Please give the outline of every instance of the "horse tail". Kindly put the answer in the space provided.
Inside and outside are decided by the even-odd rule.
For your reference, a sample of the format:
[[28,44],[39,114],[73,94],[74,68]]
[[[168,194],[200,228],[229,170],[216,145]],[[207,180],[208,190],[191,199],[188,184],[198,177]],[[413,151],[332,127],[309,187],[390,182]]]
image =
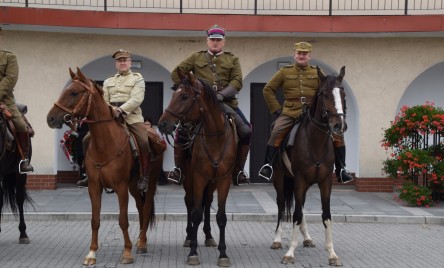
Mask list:
[[284,188],[283,186],[284,192],[284,207],[285,215],[284,217],[285,221],[290,221],[291,217],[291,215],[294,199],[294,195],[293,191],[294,187],[294,178],[284,175]]
[[[12,175],[3,175],[3,179],[1,182],[2,191],[3,195],[3,201],[5,205],[9,205],[10,209],[13,214],[18,214],[19,205],[17,201],[18,198],[22,200],[25,203],[30,203],[33,207],[33,201],[26,190],[25,185],[26,179],[22,182],[23,179],[19,176],[16,177]],[[15,181],[19,179],[21,181]]]

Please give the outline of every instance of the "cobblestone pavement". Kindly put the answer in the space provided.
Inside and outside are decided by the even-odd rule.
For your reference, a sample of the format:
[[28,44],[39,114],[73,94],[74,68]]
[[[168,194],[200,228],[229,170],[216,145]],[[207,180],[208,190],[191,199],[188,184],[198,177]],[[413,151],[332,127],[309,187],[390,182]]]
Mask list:
[[[441,202],[432,208],[411,208],[397,202],[391,193],[358,193],[348,186],[333,188],[331,207],[333,218],[333,240],[336,252],[346,267],[442,267],[444,260],[442,252],[444,245],[444,210]],[[34,210],[28,206],[26,216],[27,232],[31,240],[31,244],[23,245],[18,244],[18,220],[6,210],[2,218],[0,238],[0,267],[82,267],[83,259],[88,252],[91,233],[90,226],[90,206],[87,189],[79,189],[68,185],[52,191],[29,191],[35,202]],[[329,267],[327,253],[324,249],[325,233],[320,218],[321,210],[319,192],[315,187],[308,192],[305,210],[311,235],[316,244],[316,248],[303,248],[300,244],[295,251],[296,260],[294,264],[286,265],[279,263],[288,249],[291,229],[289,222],[285,225],[283,238],[284,246],[282,250],[270,250],[276,226],[276,216],[275,193],[271,185],[250,185],[232,188],[227,201],[228,220],[226,233],[227,251],[233,267]],[[155,228],[149,231],[148,253],[136,256],[134,247],[135,264],[122,265],[119,261],[123,248],[123,238],[117,220],[117,200],[115,195],[103,195],[102,206],[102,221],[99,237],[100,246],[97,256],[97,267],[192,267],[185,264],[189,249],[182,246],[185,235],[185,218],[183,200],[183,190],[179,185],[159,186],[156,198],[156,209],[157,223]],[[217,267],[218,249],[203,246],[203,234],[200,230],[198,251],[202,264],[195,267]],[[130,233],[133,243],[135,243],[139,227],[134,203],[130,198]],[[218,240],[219,232],[213,212],[212,217],[212,228],[214,237]]]

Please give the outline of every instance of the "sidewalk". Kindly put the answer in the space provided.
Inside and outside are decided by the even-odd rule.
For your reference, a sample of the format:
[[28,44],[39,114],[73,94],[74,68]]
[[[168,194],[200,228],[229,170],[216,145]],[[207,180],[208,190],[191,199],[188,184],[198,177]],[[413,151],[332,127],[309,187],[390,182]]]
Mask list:
[[[444,224],[444,206],[442,202],[430,208],[421,208],[411,207],[398,203],[394,198],[395,193],[381,193],[359,192],[355,191],[353,186],[343,185],[335,185],[332,190],[331,201],[331,211],[334,222],[375,223],[413,223]],[[59,185],[58,190],[51,190],[29,191],[35,203],[35,212],[30,206],[26,210],[26,220],[32,220],[64,219],[71,220],[90,220],[91,207],[87,188],[78,188],[72,184]],[[241,220],[246,221],[255,220],[275,222],[277,218],[276,193],[271,184],[249,184],[251,185],[232,186],[227,201],[227,215],[229,220],[237,221]],[[157,219],[162,220],[186,220],[186,211],[183,199],[184,193],[182,186],[168,184],[157,188],[155,208]],[[305,206],[305,212],[308,221],[321,221],[320,213],[322,214],[319,190],[316,185],[308,191]],[[102,193],[102,209],[101,213],[103,219],[116,219],[118,212],[117,195]],[[137,212],[134,201],[130,196],[129,209],[130,219],[136,220]],[[213,204],[213,213],[217,208],[217,198]],[[4,219],[12,217],[6,209]]]

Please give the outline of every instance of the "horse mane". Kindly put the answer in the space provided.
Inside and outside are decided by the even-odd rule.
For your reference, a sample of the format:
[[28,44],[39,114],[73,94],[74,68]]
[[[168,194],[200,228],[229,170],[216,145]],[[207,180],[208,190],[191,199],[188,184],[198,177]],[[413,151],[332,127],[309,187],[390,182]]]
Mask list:
[[[208,83],[201,79],[198,79],[198,80],[203,86],[205,95],[208,96],[208,99],[210,102],[211,107],[218,107],[218,110],[219,108],[221,112],[223,112],[222,107],[222,105],[219,105],[219,102],[217,98],[216,93],[213,89]],[[191,87],[193,86],[189,79],[187,78],[186,78],[182,80],[182,84],[185,86]]]
[[95,80],[89,79],[92,83],[94,87],[99,93],[99,94],[103,96],[104,94],[103,88],[94,81]]
[[317,107],[317,103],[319,95],[323,92],[325,88],[331,88],[333,87],[336,80],[336,77],[332,75],[328,75],[324,81],[320,83],[312,100],[310,104],[309,111],[311,115],[314,115]]

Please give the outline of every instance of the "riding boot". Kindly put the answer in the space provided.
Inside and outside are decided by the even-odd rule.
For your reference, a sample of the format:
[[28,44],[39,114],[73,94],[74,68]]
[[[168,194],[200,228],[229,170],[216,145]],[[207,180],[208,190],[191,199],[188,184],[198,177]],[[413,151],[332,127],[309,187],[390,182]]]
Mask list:
[[19,168],[20,173],[25,173],[32,172],[35,170],[34,169],[30,162],[28,153],[29,153],[30,142],[29,133],[30,132],[17,132],[16,134],[17,138],[17,142],[19,143],[23,153],[23,159],[20,161]]
[[144,191],[144,192],[148,191],[149,181],[150,164],[151,156],[150,158],[150,153],[144,150],[139,150],[139,156],[140,162],[142,169],[142,173],[137,186],[138,189]]
[[235,167],[232,174],[232,178],[234,185],[247,184],[250,182],[245,171],[244,170],[245,163],[250,149],[250,145],[239,145],[238,147],[237,156],[236,160]]
[[339,146],[341,147],[336,147],[334,148],[335,152],[335,172],[338,182],[345,183],[351,182],[353,179],[352,175],[350,173],[346,168],[345,162],[346,154],[346,150],[345,146]]
[[264,178],[270,182],[273,174],[273,167],[272,167],[275,161],[278,150],[278,148],[273,146],[267,145],[265,161],[265,163],[261,168],[259,171],[259,176]]
[[181,143],[177,142],[175,145],[174,150],[174,158],[175,164],[176,166],[169,172],[167,177],[168,181],[169,181],[175,184],[179,185],[182,183],[183,177],[182,172],[180,167],[183,165],[184,160],[186,156],[186,152]]

